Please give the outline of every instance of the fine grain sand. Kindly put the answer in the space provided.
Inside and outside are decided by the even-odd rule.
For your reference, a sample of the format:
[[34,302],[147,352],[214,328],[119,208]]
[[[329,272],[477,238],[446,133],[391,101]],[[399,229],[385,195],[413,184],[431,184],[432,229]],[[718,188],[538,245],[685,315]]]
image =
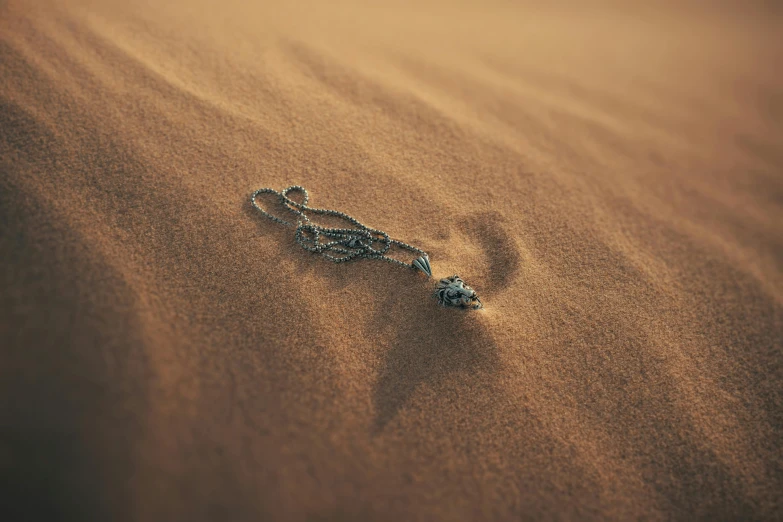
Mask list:
[[[572,3],[174,0],[163,2],[1,0],[0,5],[0,470],[4,520],[188,521],[317,520],[382,521],[773,519],[783,517],[783,354],[783,18],[772,2]],[[253,189],[304,184],[314,206],[337,209],[429,252],[436,278],[457,272],[483,296],[485,311],[461,312],[436,307],[424,276],[378,261],[334,265],[299,248],[291,231],[260,216],[248,203]]]

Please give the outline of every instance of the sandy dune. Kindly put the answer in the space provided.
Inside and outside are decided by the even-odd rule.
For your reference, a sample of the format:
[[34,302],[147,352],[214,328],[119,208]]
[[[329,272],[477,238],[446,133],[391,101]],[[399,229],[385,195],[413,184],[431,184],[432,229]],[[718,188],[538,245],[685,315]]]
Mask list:
[[[768,4],[665,3],[655,8],[620,3],[420,2],[246,2],[238,0],[148,2],[7,0],[0,2],[0,300],[0,467],[8,520],[353,520],[770,520],[783,517],[783,58],[782,15]],[[437,307],[422,276],[376,260],[334,265],[299,248],[291,230],[265,219],[248,204],[253,189],[305,185],[314,206],[337,209],[429,252],[436,278],[457,272],[480,293],[486,309],[467,313]],[[274,197],[261,200],[278,213]]]

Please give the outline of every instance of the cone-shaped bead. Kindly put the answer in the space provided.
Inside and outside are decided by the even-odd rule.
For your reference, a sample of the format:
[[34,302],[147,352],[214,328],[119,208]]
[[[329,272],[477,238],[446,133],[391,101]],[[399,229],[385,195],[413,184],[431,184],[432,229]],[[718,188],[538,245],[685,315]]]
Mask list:
[[413,261],[412,266],[417,269],[425,273],[428,277],[432,277],[431,267],[427,256],[421,256]]

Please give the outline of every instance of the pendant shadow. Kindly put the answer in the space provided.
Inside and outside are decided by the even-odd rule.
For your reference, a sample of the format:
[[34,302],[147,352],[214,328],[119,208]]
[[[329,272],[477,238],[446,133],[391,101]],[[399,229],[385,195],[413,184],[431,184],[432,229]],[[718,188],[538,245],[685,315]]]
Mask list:
[[[392,339],[388,345],[387,352],[373,396],[376,415],[373,430],[377,435],[405,408],[418,387],[424,385],[437,387],[450,375],[457,373],[474,374],[486,374],[495,370],[498,365],[497,346],[490,333],[483,311],[479,311],[445,308],[437,305],[434,299],[429,298],[429,286],[422,288],[421,281],[412,281],[410,291],[392,292],[382,308],[383,312],[374,317],[373,326]],[[390,323],[397,326],[397,331],[388,331]],[[396,318],[393,322],[388,321],[390,317]],[[476,380],[485,378],[477,375]]]

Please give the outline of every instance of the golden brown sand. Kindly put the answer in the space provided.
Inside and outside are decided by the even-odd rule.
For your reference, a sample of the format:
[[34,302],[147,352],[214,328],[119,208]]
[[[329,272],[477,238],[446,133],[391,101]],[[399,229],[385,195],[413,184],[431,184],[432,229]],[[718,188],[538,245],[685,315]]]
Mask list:
[[[160,2],[6,0],[0,3],[0,248],[1,257],[0,464],[6,520],[343,520],[356,521],[772,519],[783,517],[783,354],[783,42],[780,13],[768,3],[617,4],[485,2],[264,2],[183,0]],[[289,230],[266,220],[247,203],[254,188],[307,186],[314,206],[338,209],[429,251],[436,277],[459,273],[480,292],[487,309],[475,314],[437,308],[422,276],[381,262],[333,265],[300,249]]]

